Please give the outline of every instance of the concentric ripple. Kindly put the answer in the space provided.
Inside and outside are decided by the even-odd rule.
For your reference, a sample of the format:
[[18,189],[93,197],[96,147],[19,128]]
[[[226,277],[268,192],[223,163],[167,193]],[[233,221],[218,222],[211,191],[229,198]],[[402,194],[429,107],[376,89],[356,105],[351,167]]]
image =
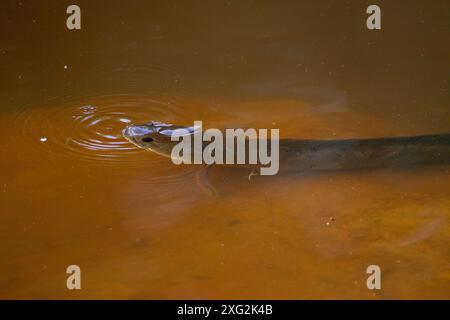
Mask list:
[[74,101],[49,107],[41,108],[34,107],[22,109],[16,117],[14,125],[16,132],[15,136],[25,147],[34,149],[42,154],[47,159],[64,156],[94,165],[146,164],[159,158],[142,155],[143,151],[131,144],[122,137],[122,130],[127,124],[145,122],[151,120],[156,120],[172,122],[182,118],[183,109],[176,101],[162,97],[155,98],[143,95],[109,95],[83,98],[83,101]]

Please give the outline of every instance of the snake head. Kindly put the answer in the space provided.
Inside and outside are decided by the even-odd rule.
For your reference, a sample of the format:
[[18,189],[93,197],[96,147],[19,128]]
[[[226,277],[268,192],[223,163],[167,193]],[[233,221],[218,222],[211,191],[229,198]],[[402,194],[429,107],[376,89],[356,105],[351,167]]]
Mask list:
[[154,121],[150,121],[150,122],[140,125],[131,124],[124,128],[122,133],[125,138],[132,143],[141,148],[155,152],[162,155],[170,157],[173,146],[177,144],[177,141],[172,141],[172,136],[180,136],[193,134],[195,131],[195,127],[186,127]]

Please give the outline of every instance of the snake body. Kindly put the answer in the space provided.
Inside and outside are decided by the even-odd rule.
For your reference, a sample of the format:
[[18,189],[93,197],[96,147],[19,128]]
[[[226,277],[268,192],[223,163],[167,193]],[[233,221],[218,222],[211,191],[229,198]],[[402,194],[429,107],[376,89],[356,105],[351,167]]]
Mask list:
[[[415,165],[429,165],[450,164],[450,134],[436,134],[430,135],[360,139],[313,140],[299,139],[279,139],[279,152],[280,170],[293,170],[304,171],[361,169],[383,167],[401,167]],[[171,135],[178,129],[183,129],[189,134],[194,134],[194,128],[151,121],[142,125],[129,125],[123,131],[124,137],[137,146],[170,158],[172,149],[178,142],[171,140]]]

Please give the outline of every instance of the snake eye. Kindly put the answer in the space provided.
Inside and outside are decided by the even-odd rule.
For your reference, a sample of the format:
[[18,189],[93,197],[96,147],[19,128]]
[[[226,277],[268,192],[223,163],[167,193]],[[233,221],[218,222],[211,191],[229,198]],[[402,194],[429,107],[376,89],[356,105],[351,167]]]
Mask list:
[[141,140],[144,142],[150,142],[154,141],[154,139],[150,137],[145,137]]

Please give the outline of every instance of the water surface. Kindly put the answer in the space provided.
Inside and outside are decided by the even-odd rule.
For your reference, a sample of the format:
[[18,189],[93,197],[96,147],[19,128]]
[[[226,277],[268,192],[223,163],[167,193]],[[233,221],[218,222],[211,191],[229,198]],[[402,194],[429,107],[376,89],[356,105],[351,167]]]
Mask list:
[[[281,138],[357,138],[442,133],[450,132],[449,88],[450,54],[450,7],[448,1],[380,1],[384,29],[374,32],[365,29],[365,3],[358,1],[294,1],[281,4],[275,1],[192,2],[188,1],[128,1],[126,5],[100,1],[78,1],[82,14],[82,31],[68,31],[65,27],[65,4],[59,1],[5,1],[0,14],[0,130],[2,141],[0,152],[0,298],[290,298],[450,298],[450,179],[448,166],[422,167],[303,175],[247,178],[248,171],[213,167],[209,179],[219,195],[212,198],[197,182],[197,166],[175,166],[167,159],[134,147],[120,135],[125,125],[153,120],[188,125],[201,119],[206,127],[231,127],[280,128]],[[67,291],[65,268],[74,263],[82,268],[82,291]],[[366,288],[366,268],[373,263],[382,268],[382,290],[374,292]]]

